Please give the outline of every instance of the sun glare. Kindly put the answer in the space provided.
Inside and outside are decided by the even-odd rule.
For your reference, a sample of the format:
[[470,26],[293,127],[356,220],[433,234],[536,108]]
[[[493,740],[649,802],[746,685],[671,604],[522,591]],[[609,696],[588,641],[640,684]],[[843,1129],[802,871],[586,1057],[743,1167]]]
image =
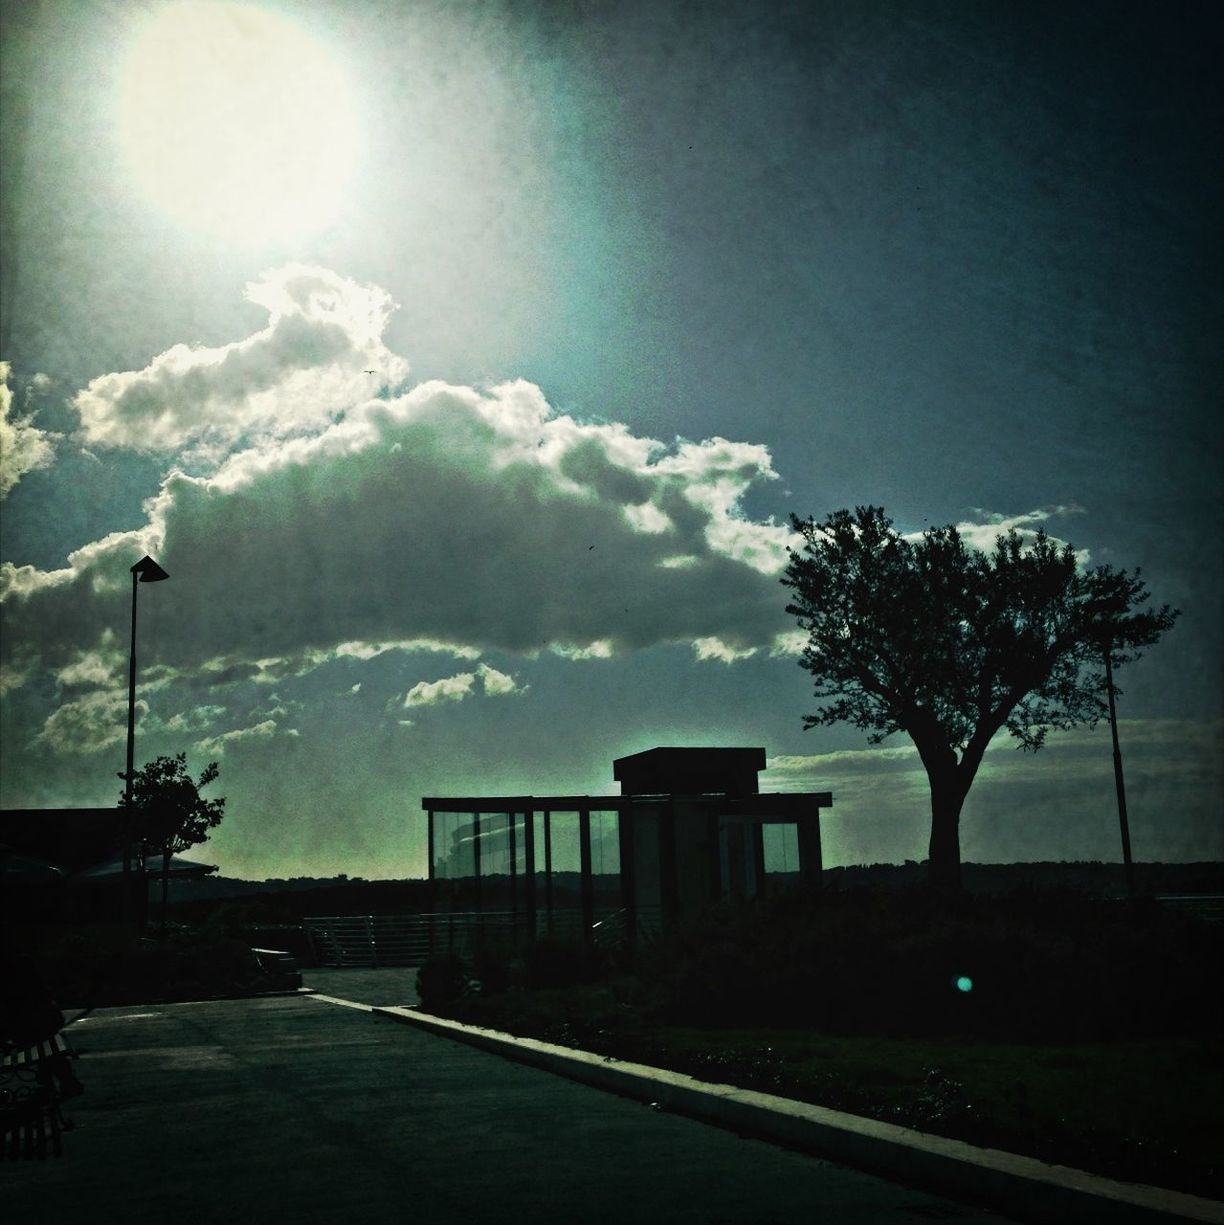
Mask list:
[[233,239],[259,240],[274,236],[298,237],[329,226],[342,214],[355,164],[358,134],[354,101],[342,68],[317,39],[280,15],[246,4],[190,0],[160,9],[137,34],[121,78],[118,130],[130,170],[150,199],[184,225]]

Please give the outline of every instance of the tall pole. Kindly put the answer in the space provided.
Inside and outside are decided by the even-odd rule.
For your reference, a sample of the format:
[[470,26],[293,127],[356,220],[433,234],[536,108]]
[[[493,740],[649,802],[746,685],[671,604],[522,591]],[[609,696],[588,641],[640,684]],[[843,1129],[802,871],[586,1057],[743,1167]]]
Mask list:
[[131,570],[132,584],[130,652],[129,665],[128,712],[126,748],[125,790],[125,808],[122,827],[123,847],[123,888],[122,909],[123,925],[126,933],[131,909],[131,876],[132,866],[131,843],[131,808],[134,780],[134,745],[136,670],[136,634],[138,569],[135,565]]
[[134,787],[134,765],[136,673],[137,582],[155,582],[167,579],[168,575],[152,558],[147,555],[129,569],[132,577],[131,631],[130,636],[127,736],[124,802],[125,812],[122,829],[123,841],[123,894],[122,913],[125,931],[130,913],[130,892],[132,863],[131,846],[131,809]]
[[1119,744],[1112,670],[1112,641],[1107,639],[1104,648],[1104,658],[1113,753],[1113,759],[1119,819],[1128,898],[1134,899],[1136,895],[1134,868],[1132,860],[1121,753]]
[[126,752],[125,789],[125,802],[130,805],[133,793],[134,771],[134,741],[136,678],[136,635],[137,613],[137,588],[139,576],[134,567],[132,573],[131,626],[129,669],[128,708]]

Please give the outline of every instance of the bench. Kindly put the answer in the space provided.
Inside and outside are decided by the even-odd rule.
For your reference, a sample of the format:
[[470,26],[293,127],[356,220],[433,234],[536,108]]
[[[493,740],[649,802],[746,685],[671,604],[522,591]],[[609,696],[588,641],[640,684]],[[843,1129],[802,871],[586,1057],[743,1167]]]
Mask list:
[[56,1059],[74,1059],[78,1057],[63,1033],[58,1034],[27,1047],[5,1047],[0,1065],[0,1161],[19,1158],[45,1160],[48,1155],[63,1156],[61,1133],[74,1125],[63,1116],[61,1093],[53,1070]]
[[289,951],[260,948],[252,948],[252,952],[264,974],[273,988],[277,990],[294,990],[302,987],[302,976],[295,957]]

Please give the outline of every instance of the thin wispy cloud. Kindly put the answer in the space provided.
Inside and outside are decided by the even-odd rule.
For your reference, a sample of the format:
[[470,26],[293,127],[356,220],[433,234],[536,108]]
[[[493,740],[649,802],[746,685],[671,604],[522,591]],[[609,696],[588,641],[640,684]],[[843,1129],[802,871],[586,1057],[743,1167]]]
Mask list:
[[202,738],[194,743],[193,749],[201,754],[223,755],[227,750],[246,743],[269,741],[276,737],[297,738],[300,734],[298,730],[293,728],[281,729],[275,719],[267,719],[249,727],[235,729],[212,737]]

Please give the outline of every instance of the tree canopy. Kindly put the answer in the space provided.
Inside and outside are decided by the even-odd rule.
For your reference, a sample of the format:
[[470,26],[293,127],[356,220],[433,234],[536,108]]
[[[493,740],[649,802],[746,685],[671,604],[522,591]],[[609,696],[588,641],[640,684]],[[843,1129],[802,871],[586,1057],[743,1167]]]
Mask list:
[[804,720],[805,727],[847,722],[868,731],[873,744],[900,730],[912,738],[930,781],[932,820],[929,863],[934,885],[959,885],[959,814],[991,739],[1004,727],[1027,750],[1039,750],[1049,730],[1095,724],[1107,711],[1104,667],[1106,651],[1114,667],[1134,659],[1171,627],[1179,612],[1168,607],[1143,609],[1149,596],[1140,575],[1107,567],[1081,568],[1070,545],[1060,547],[1041,530],[1027,543],[1014,529],[998,536],[991,553],[971,548],[952,525],[909,536],[898,533],[882,508],[869,506],[833,512],[821,523],[792,516],[792,526],[805,540],[800,552],[792,550],[781,582],[795,593],[787,608],[809,637],[798,663],[813,675],[816,697],[827,701]]
[[186,754],[180,753],[172,757],[161,756],[148,763],[134,775],[130,804],[125,793],[120,798],[120,806],[132,809],[136,814],[133,832],[143,842],[162,851],[165,856],[181,852],[205,840],[223,818],[225,802],[223,797],[206,800],[199,795],[200,791],[218,778],[219,768],[216,762],[209,763],[196,781],[192,779],[186,768]]

